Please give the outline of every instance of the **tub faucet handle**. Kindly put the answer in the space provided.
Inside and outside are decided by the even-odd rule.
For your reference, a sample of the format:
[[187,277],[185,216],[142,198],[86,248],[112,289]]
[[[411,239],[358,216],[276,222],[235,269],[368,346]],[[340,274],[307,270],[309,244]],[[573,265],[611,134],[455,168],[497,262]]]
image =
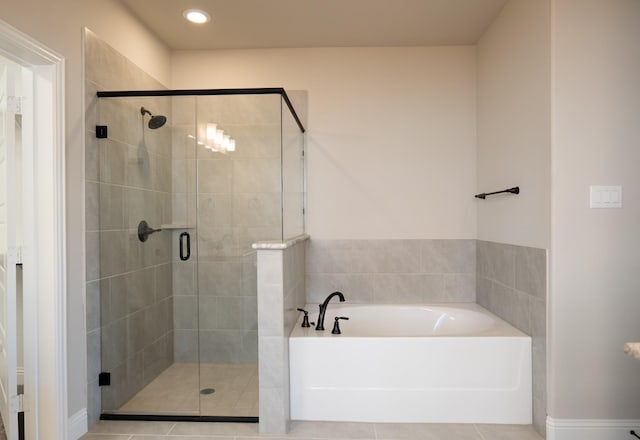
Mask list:
[[339,320],[349,320],[349,318],[347,317],[335,317],[334,325],[331,333],[334,334],[341,334],[341,331],[339,325]]
[[297,310],[304,313],[303,320],[301,327],[306,328],[310,327],[310,326],[316,324],[314,323],[310,323],[309,320],[308,315],[308,311],[305,310],[301,308],[298,308]]

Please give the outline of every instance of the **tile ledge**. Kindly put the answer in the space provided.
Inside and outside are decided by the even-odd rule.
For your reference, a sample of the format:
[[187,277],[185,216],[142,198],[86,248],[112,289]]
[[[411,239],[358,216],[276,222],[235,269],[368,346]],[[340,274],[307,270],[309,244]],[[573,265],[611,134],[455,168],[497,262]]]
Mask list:
[[171,223],[169,224],[161,224],[161,229],[171,230],[180,229],[195,229],[196,225],[195,224],[181,223]]
[[279,250],[286,249],[295,245],[299,243],[310,239],[310,236],[307,234],[302,234],[287,240],[283,241],[267,241],[257,242],[252,244],[252,248],[258,250]]

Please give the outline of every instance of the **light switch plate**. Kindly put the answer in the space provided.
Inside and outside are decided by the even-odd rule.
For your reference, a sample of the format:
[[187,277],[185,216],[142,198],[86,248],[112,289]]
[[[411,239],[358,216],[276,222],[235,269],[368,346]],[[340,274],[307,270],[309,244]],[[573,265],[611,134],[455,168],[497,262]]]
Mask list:
[[590,208],[622,208],[622,186],[590,186]]

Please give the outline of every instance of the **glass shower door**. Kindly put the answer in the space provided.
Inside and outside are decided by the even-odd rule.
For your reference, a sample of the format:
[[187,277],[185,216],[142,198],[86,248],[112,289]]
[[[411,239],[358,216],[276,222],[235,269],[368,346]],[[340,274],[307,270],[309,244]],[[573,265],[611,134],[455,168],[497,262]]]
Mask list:
[[172,155],[171,172],[172,180],[171,223],[165,226],[170,229],[172,249],[173,315],[174,337],[174,362],[168,371],[169,384],[167,388],[172,390],[169,397],[175,401],[174,408],[179,410],[181,414],[201,415],[199,395],[201,389],[198,330],[199,326],[197,306],[198,307],[197,253],[194,246],[197,233],[196,163],[197,147],[196,104],[195,96],[173,96],[172,101]]
[[[265,95],[201,96],[197,98],[198,132],[202,135],[198,148],[197,182],[198,194],[198,264],[201,382],[203,388],[200,401],[201,413],[205,415],[244,417],[258,417],[258,384],[257,281],[256,254],[251,246],[255,241],[280,240],[282,236],[280,95]],[[230,141],[231,148],[225,147],[224,139]]]
[[[100,332],[101,354],[100,375],[102,412],[121,414],[199,415],[199,374],[196,301],[197,286],[195,258],[183,263],[178,257],[178,237],[195,225],[195,218],[189,207],[189,196],[193,200],[193,191],[188,189],[188,177],[195,175],[195,140],[193,135],[195,123],[195,102],[193,97],[127,97],[98,99],[97,124],[107,129],[96,129],[96,141],[99,158],[98,181],[87,183],[88,199],[97,205],[97,218],[89,223],[87,241],[97,246],[97,270],[88,272],[88,288],[100,289]],[[192,138],[183,136],[191,127]]]

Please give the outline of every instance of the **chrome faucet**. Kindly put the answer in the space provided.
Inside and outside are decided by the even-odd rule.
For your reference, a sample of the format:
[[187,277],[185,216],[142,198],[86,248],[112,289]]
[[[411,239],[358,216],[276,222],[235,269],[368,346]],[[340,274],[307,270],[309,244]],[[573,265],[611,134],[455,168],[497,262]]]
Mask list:
[[319,305],[319,314],[315,330],[324,331],[324,325],[325,313],[327,308],[330,301],[334,296],[338,296],[341,303],[345,301],[344,295],[340,292],[337,291],[332,293],[327,297],[323,303]]

